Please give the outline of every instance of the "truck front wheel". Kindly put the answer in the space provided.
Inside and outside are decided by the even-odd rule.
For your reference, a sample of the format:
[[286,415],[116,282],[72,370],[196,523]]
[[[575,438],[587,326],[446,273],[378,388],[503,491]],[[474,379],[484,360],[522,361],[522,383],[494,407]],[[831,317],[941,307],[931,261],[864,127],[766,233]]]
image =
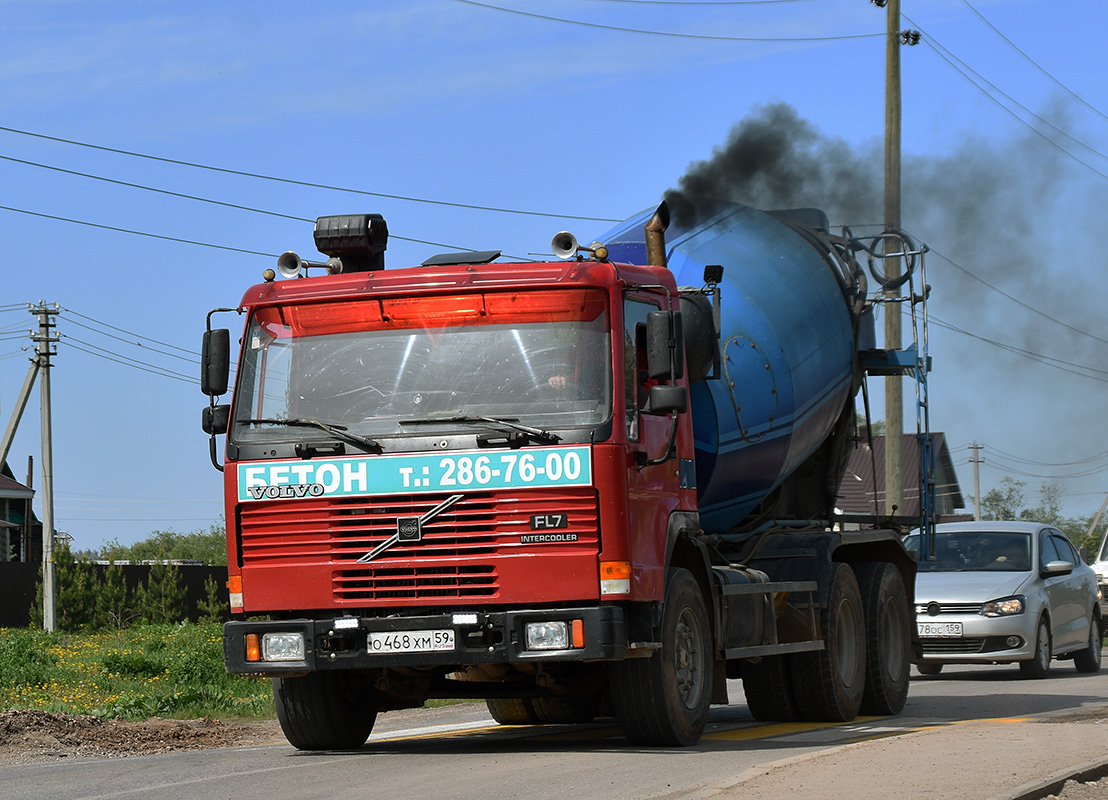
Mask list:
[[299,750],[338,750],[357,749],[365,743],[373,727],[378,709],[372,688],[361,683],[356,674],[341,672],[323,672],[292,678],[273,678],[273,686],[276,711],[282,730],[290,743]]
[[662,613],[661,646],[649,659],[629,659],[612,665],[611,692],[617,718],[625,736],[631,743],[667,746],[691,746],[699,741],[707,720],[711,696],[713,662],[710,625],[703,594],[693,575],[687,569],[674,569],[669,572]]

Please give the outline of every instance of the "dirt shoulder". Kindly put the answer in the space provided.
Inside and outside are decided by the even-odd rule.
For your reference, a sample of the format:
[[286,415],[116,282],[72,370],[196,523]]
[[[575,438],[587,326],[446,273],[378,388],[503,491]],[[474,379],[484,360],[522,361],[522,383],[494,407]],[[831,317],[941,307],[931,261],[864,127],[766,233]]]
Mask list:
[[48,762],[64,759],[111,758],[179,751],[283,743],[284,739],[276,720],[242,722],[224,721],[207,718],[188,720],[154,718],[138,722],[107,720],[85,715],[75,715],[28,710],[0,711],[0,766]]

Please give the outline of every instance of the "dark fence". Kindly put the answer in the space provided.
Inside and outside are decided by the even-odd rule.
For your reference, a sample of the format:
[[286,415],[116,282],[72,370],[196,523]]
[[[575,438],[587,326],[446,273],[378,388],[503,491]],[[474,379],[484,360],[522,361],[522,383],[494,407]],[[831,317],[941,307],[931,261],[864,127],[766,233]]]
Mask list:
[[[30,624],[32,608],[36,600],[37,587],[40,565],[16,562],[0,562],[0,627],[26,627]],[[176,566],[180,581],[185,588],[185,608],[190,621],[196,621],[202,614],[198,605],[207,599],[206,582],[209,576],[215,580],[224,610],[228,608],[227,568],[189,565]],[[146,582],[151,569],[150,565],[120,565],[127,585],[132,591],[138,586]],[[94,568],[106,570],[108,565],[93,564]]]

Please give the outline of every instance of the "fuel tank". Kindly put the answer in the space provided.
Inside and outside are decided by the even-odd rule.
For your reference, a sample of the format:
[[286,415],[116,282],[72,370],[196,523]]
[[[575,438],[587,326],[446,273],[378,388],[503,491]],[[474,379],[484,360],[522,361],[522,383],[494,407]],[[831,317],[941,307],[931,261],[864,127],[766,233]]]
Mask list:
[[[702,287],[705,265],[722,265],[719,353],[720,368],[715,375],[701,376],[690,365],[690,398],[696,450],[696,480],[702,527],[708,534],[733,530],[756,514],[788,515],[796,509],[821,509],[831,502],[839,476],[826,474],[826,444],[859,387],[857,360],[860,330],[873,329],[870,314],[863,315],[865,284],[847,248],[832,245],[825,215],[814,209],[770,213],[740,205],[728,205],[712,217],[686,229],[673,224],[666,233],[667,264],[681,287]],[[646,264],[643,228],[654,212],[643,212],[598,238],[608,247],[611,261]],[[825,473],[785,485],[796,472],[814,470]],[[822,497],[796,498],[797,489]],[[691,359],[699,345],[688,343],[686,347]],[[862,335],[871,347],[872,333]],[[777,490],[774,507],[768,502]]]

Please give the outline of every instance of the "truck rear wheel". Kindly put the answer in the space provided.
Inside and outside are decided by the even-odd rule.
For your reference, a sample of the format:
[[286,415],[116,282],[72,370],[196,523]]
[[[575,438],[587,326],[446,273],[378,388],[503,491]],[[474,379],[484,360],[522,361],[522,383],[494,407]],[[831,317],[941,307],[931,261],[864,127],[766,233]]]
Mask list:
[[846,563],[834,562],[832,568],[828,604],[819,616],[824,650],[794,654],[791,675],[799,719],[817,721],[850,721],[859,711],[864,690],[866,665],[865,626],[861,595],[853,570]]
[[704,597],[693,575],[687,569],[673,569],[668,575],[661,625],[661,647],[647,659],[630,659],[612,664],[611,691],[617,719],[625,736],[631,743],[668,746],[690,746],[698,742],[706,725],[711,697],[713,656],[711,650],[711,630]]
[[292,678],[273,678],[273,686],[276,711],[281,728],[291,745],[301,750],[336,750],[357,749],[365,743],[373,727],[378,709],[372,688],[360,684],[357,675],[340,672],[323,672]]
[[885,562],[869,562],[856,565],[854,569],[859,585],[865,619],[866,651],[865,686],[860,711],[865,714],[878,715],[898,714],[905,705],[909,690],[911,651],[910,617],[906,591],[900,572],[893,564]]
[[746,701],[752,716],[759,721],[777,721],[788,722],[797,720],[797,713],[793,691],[790,681],[788,655],[763,657],[758,663],[743,662],[741,666],[741,674]]

